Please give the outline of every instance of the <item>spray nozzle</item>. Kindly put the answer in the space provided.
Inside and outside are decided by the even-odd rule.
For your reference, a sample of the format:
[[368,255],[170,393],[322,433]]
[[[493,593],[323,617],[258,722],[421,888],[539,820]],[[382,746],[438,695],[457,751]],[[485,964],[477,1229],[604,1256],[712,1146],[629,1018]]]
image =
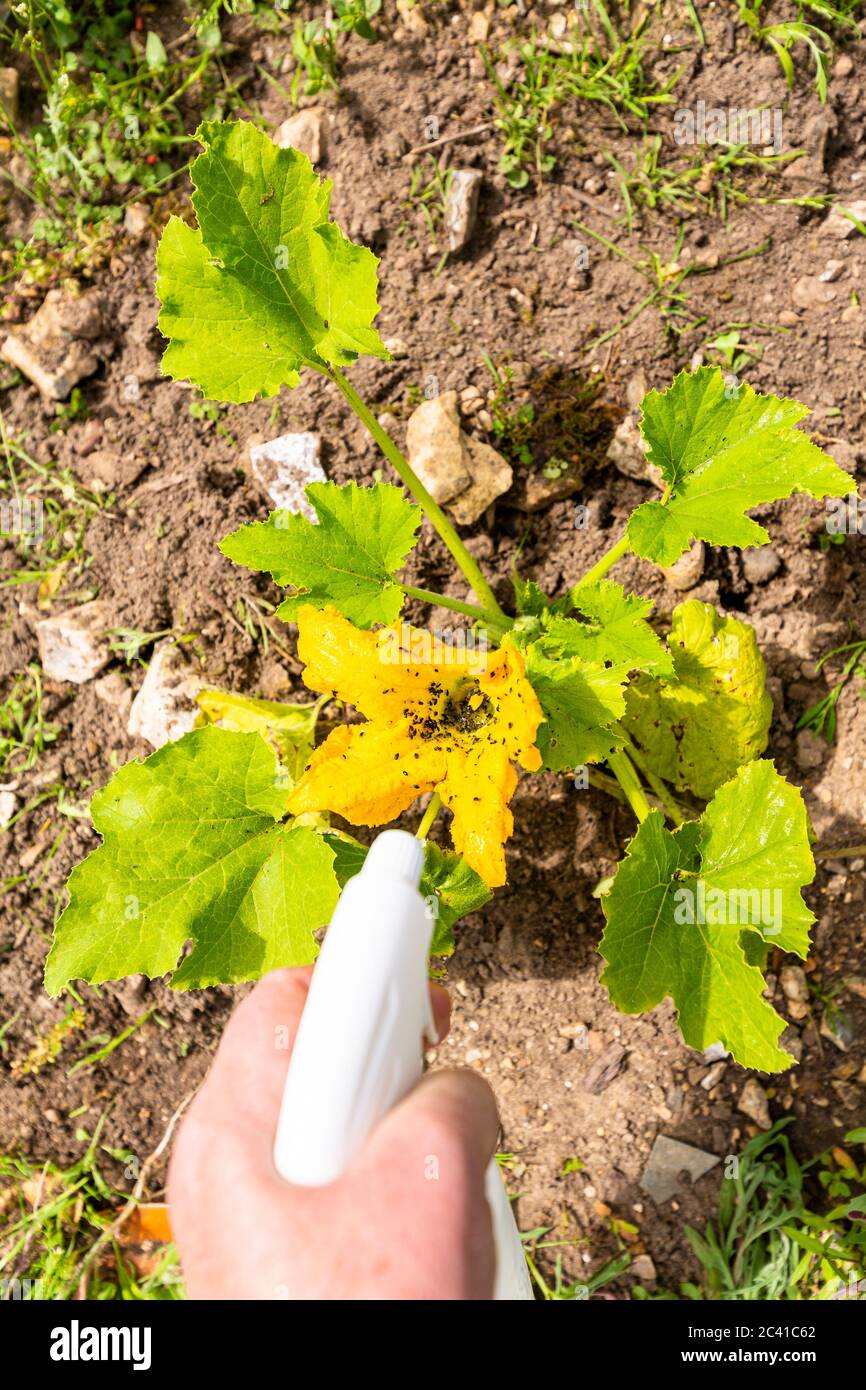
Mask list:
[[424,843],[405,831],[397,830],[386,830],[378,836],[369,850],[361,873],[366,874],[375,874],[385,878],[401,880],[417,889],[420,883],[424,859]]

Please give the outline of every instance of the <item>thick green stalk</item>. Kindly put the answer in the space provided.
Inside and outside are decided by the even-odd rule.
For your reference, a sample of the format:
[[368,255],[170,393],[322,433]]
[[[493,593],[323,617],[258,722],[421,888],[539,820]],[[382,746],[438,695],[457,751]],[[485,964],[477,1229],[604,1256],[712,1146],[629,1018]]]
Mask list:
[[493,615],[481,607],[432,591],[425,590],[414,586],[402,584],[401,587],[405,595],[427,604],[437,605],[472,618],[477,622],[489,625],[498,632],[504,630],[513,625],[511,621],[502,615]]
[[466,548],[452,524],[424,486],[404,456],[361,399],[348,380],[337,367],[331,367],[327,373],[375,440],[385,457],[428,517],[483,606],[492,614],[501,618],[505,616],[478,565]]
[[574,589],[578,589],[583,585],[599,579],[605,575],[630,549],[630,543],[627,535],[623,535],[619,541],[609,550],[600,559],[578,582]]
[[442,804],[442,800],[438,792],[434,792],[419,824],[416,834],[416,838],[420,840],[426,840],[429,832],[437,816]]
[[[578,582],[574,589],[578,589],[584,584],[600,579],[631,549],[627,531]],[[664,489],[662,495],[658,500],[660,505],[666,506],[671,496],[672,488],[669,483]]]
[[648,816],[652,809],[633,765],[627,753],[621,748],[608,755],[607,762],[624,793],[638,821],[642,823]]
[[631,740],[626,738],[626,748],[629,756],[644,776],[669,819],[678,827],[688,818],[688,812],[680,805],[661,779],[655,775]]

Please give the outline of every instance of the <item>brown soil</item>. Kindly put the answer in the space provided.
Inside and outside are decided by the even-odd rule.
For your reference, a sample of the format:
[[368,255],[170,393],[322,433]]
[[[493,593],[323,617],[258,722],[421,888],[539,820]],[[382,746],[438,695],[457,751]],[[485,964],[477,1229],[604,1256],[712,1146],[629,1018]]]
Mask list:
[[[819,210],[751,202],[719,217],[685,218],[681,264],[698,257],[708,270],[687,280],[689,317],[707,322],[678,341],[653,306],[594,352],[584,345],[625,318],[651,288],[631,266],[593,242],[587,284],[573,276],[577,218],[639,258],[652,249],[667,263],[676,249],[676,223],[650,213],[630,235],[612,219],[623,211],[598,150],[610,149],[629,166],[641,148],[606,112],[582,106],[558,115],[558,166],[547,184],[513,193],[497,170],[500,148],[494,130],[445,148],[454,166],[479,168],[485,176],[478,226],[469,250],[445,263],[410,210],[406,151],[424,142],[424,117],[436,115],[445,136],[490,119],[490,87],[468,35],[468,10],[428,5],[426,34],[410,35],[386,5],[387,40],[374,48],[352,42],[341,99],[326,102],[335,219],[382,256],[380,333],[408,345],[406,358],[358,365],[352,380],[377,413],[388,411],[399,439],[416,389],[434,376],[440,390],[491,386],[481,353],[526,364],[537,383],[555,364],[583,379],[598,367],[613,422],[626,410],[625,385],[640,366],[651,385],[665,386],[703,340],[729,323],[751,321],[742,337],[765,348],[746,376],[755,387],[809,402],[811,432],[863,479],[863,361],[866,240],[828,241]],[[580,1243],[563,1251],[571,1276],[596,1268],[617,1250],[607,1211],[636,1225],[665,1287],[699,1274],[681,1230],[713,1214],[719,1169],[661,1207],[640,1191],[639,1180],[655,1135],[665,1133],[727,1155],[752,1131],[736,1104],[747,1074],[732,1063],[710,1094],[699,1085],[707,1064],[681,1042],[670,1005],[638,1019],[619,1016],[598,984],[601,912],[592,894],[634,829],[630,814],[602,794],[548,774],[519,784],[507,885],[482,914],[462,922],[448,976],[455,1002],[453,1030],[435,1060],[480,1068],[497,1092],[522,1227],[549,1226]],[[298,663],[252,640],[230,619],[240,596],[275,597],[272,585],[229,564],[215,548],[221,536],[267,507],[241,467],[245,440],[294,428],[321,431],[325,469],[336,481],[367,478],[382,460],[330,386],[310,376],[293,394],[227,411],[220,428],[189,416],[189,391],[160,378],[152,241],[122,244],[93,278],[114,330],[108,363],[83,385],[91,419],[103,422],[100,446],[141,461],[141,473],[88,528],[89,567],[78,586],[111,602],[115,625],[151,632],[176,626],[198,635],[196,649],[213,683],[275,698],[301,694]],[[16,1082],[8,1069],[69,1007],[45,996],[40,979],[53,917],[68,871],[97,841],[87,819],[63,817],[48,800],[0,838],[0,873],[14,880],[0,904],[0,1025],[10,1020],[0,1067],[0,1148],[67,1163],[82,1152],[76,1132],[107,1109],[106,1142],[145,1156],[154,1149],[173,1110],[204,1074],[233,1000],[231,990],[178,994],[157,983],[82,990],[87,1024],[56,1064]],[[781,566],[768,583],[750,585],[738,552],[713,551],[695,595],[746,618],[758,629],[777,709],[769,748],[783,773],[801,785],[821,846],[866,841],[866,705],[852,684],[841,697],[837,738],[815,770],[797,767],[795,720],[828,687],[814,660],[862,628],[866,541],[820,549],[821,505],[798,499],[763,511]],[[790,94],[775,59],[740,40],[731,52],[726,21],[702,4],[708,47],[701,52],[679,6],[668,6],[667,32],[688,51],[656,58],[656,75],[684,62],[681,102],[784,108],[786,147],[815,149],[826,118],[825,163],[811,186],[849,195],[863,165],[864,52],[854,47],[852,71],[833,78],[823,113],[804,66]],[[649,494],[590,449],[581,491],[529,516],[506,499],[471,531],[471,546],[507,601],[512,563],[557,594],[612,543],[630,509]],[[865,1119],[865,996],[844,986],[838,998],[854,1035],[845,1054],[819,1034],[820,1017],[794,1026],[803,1049],[800,1067],[766,1082],[774,1115],[795,1115],[795,1143],[805,1157]],[[47,686],[46,713],[63,731],[38,767],[18,781],[19,805],[59,779],[74,803],[105,783],[116,765],[150,751],[128,739],[124,712],[98,699],[93,687]],[[828,989],[861,972],[865,876],[848,861],[822,861],[807,898],[817,915],[812,978]],[[82,422],[54,434],[37,392],[21,384],[1,397],[7,432],[28,432],[31,451],[86,476]],[[3,686],[36,655],[34,585],[1,589]],[[66,1075],[84,1036],[116,1034],[149,1005],[156,1016],[103,1065]],[[412,562],[413,583],[465,593],[428,526]],[[261,61],[276,72],[288,45],[233,19],[237,70]],[[830,256],[846,262],[832,301],[799,312],[791,292],[800,276],[819,274]],[[653,597],[662,617],[681,599],[654,567],[629,558],[615,577]],[[625,1049],[621,1070],[598,1095],[584,1087],[589,1066],[616,1041]],[[274,89],[253,75],[244,92],[274,125],[289,114]],[[793,177],[752,173],[741,182],[756,197],[805,192]],[[492,44],[514,27],[514,12],[490,7]],[[717,270],[714,262],[768,241],[766,253]],[[652,120],[672,158],[671,122],[662,109]],[[118,661],[114,668],[134,691],[144,670]],[[574,529],[574,502],[589,505],[589,528]],[[559,1176],[570,1156],[584,1160],[583,1172]],[[592,175],[604,180],[600,194],[580,194]],[[127,400],[129,376],[139,379],[139,399]]]

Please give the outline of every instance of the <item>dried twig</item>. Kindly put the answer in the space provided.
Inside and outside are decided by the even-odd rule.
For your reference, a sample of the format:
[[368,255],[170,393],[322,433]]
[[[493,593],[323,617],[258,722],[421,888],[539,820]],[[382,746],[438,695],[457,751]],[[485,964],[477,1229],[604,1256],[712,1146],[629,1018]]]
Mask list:
[[493,126],[493,122],[487,122],[480,125],[434,140],[426,142],[409,150],[402,158],[407,162],[416,156],[446,145],[459,142],[476,135],[490,130]]

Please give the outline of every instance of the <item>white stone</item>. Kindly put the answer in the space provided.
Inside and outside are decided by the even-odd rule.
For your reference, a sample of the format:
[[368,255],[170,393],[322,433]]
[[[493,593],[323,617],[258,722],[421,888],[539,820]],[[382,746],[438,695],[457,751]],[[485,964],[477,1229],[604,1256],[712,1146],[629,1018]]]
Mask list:
[[19,90],[19,75],[17,70],[13,68],[0,68],[0,128],[8,128],[10,121],[12,125],[17,124],[18,116]]
[[660,486],[661,474],[657,467],[648,463],[647,456],[647,447],[639,427],[637,413],[627,414],[617,428],[609,445],[606,456],[622,475],[637,481],[648,481]]
[[0,355],[34,384],[43,396],[50,400],[61,401],[70,395],[73,384],[63,371],[52,371],[44,366],[22,338],[17,335],[9,334],[0,347]]
[[742,552],[743,573],[748,582],[754,585],[766,583],[770,580],[779,572],[782,562],[776,551],[769,546],[764,546],[756,548],[748,548]]
[[17,801],[15,794],[7,789],[0,792],[0,831],[5,831],[16,811]]
[[845,262],[834,259],[829,259],[826,264],[824,270],[818,277],[820,281],[828,283],[834,282],[843,276],[847,268]]
[[461,429],[457,408],[457,392],[452,390],[425,401],[414,410],[407,424],[407,451],[410,464],[436,502],[445,503],[466,490],[472,482],[469,455]]
[[396,7],[400,18],[408,31],[418,36],[425,35],[429,26],[420,7],[415,0],[396,0]]
[[300,432],[282,435],[268,442],[252,442],[248,448],[250,467],[253,476],[267,494],[275,509],[301,514],[316,523],[317,516],[305,494],[304,488],[311,483],[328,481],[319,461],[320,451],[320,436],[312,432]]
[[853,222],[845,215],[841,208],[845,207],[861,222],[866,224],[866,201],[861,199],[844,204],[838,203],[833,206],[823,224],[823,230],[826,234],[842,239],[848,239],[854,235],[857,230]]
[[803,276],[797,280],[793,287],[792,294],[793,301],[796,306],[803,309],[821,308],[825,305],[835,300],[837,292],[819,278],[814,276]]
[[92,290],[76,297],[56,289],[48,292],[36,313],[18,333],[8,335],[0,347],[0,355],[31,381],[46,399],[54,401],[64,400],[76,384],[98,369],[99,356],[79,339],[94,340],[104,331],[101,298]]
[[658,1205],[669,1200],[681,1190],[680,1173],[687,1172],[693,1184],[719,1163],[719,1156],[659,1133],[656,1137],[640,1182],[641,1188],[650,1195]]
[[669,586],[679,591],[685,591],[694,587],[699,583],[704,571],[705,559],[705,547],[704,542],[699,540],[694,542],[688,551],[677,560],[674,565],[663,570]]
[[657,1272],[652,1258],[647,1254],[641,1254],[634,1258],[629,1269],[629,1274],[642,1283],[657,1283]]
[[481,516],[490,504],[511,487],[513,479],[513,471],[507,461],[491,445],[465,436],[464,440],[469,456],[469,466],[472,480],[469,486],[447,505],[458,524],[464,526],[470,525]]
[[125,232],[134,240],[144,239],[150,228],[151,209],[146,203],[134,202],[127,206],[123,224]]
[[482,176],[478,170],[454,170],[449,186],[444,209],[444,219],[448,234],[450,252],[459,252],[470,242],[475,226]]
[[814,771],[821,767],[829,751],[828,744],[811,729],[806,728],[801,730],[797,735],[796,742],[796,759],[798,767],[803,771]]
[[754,1078],[750,1078],[745,1084],[740,1095],[737,1108],[750,1119],[762,1130],[769,1130],[772,1126],[772,1122],[767,1095],[761,1086]]
[[198,711],[195,698],[207,684],[190,669],[175,643],[169,640],[156,645],[143,683],[132,704],[128,724],[129,737],[143,739],[156,749],[176,740],[193,729]]
[[323,121],[323,112],[317,108],[304,108],[282,122],[275,135],[274,142],[279,148],[293,148],[308,157],[314,166],[321,161],[325,152],[325,141]]
[[470,18],[468,36],[470,44],[483,44],[487,42],[489,30],[489,19],[482,9],[473,12]]
[[643,400],[649,389],[645,371],[641,366],[632,376],[626,386],[626,399],[630,410],[636,413],[640,410]]
[[35,624],[41,663],[45,676],[52,680],[81,684],[93,678],[109,663],[112,656],[104,635],[111,622],[111,609],[105,601],[95,600],[77,608],[42,619]]

